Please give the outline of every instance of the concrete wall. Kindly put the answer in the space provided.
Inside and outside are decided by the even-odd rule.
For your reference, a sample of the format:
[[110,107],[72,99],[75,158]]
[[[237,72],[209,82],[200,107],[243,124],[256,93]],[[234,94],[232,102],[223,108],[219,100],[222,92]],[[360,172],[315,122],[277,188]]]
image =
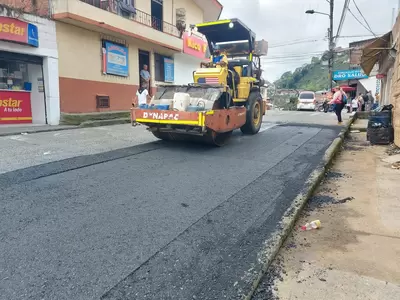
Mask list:
[[203,22],[204,16],[203,10],[198,7],[192,0],[164,0],[164,21],[171,23],[175,25],[176,21],[176,10],[180,8],[185,8],[186,12],[186,24],[188,29],[190,24],[197,24]]
[[48,16],[49,14],[49,0],[38,0],[34,1],[30,0],[1,0],[0,5],[4,5],[8,7],[19,9],[22,9],[24,12],[41,16]]
[[400,17],[398,17],[392,31],[393,37],[393,41],[396,45],[397,54],[393,69],[393,74],[391,86],[391,103],[394,107],[393,114],[393,121],[394,125],[395,137],[394,141],[396,146],[400,147],[400,44],[399,46],[400,38]]
[[[57,22],[57,37],[60,56],[59,68],[60,76],[59,82],[60,88],[60,93],[61,111],[68,113],[84,113],[100,111],[96,109],[96,95],[108,95],[110,98],[110,108],[101,110],[117,111],[129,109],[139,84],[139,73],[138,50],[145,50],[150,52],[150,73],[154,75],[154,53],[172,56],[174,52],[166,48],[136,39],[126,39],[125,42],[129,50],[129,77],[123,77],[103,74],[102,70],[101,33],[85,29],[61,22]],[[155,87],[155,82],[153,81],[151,86]]]

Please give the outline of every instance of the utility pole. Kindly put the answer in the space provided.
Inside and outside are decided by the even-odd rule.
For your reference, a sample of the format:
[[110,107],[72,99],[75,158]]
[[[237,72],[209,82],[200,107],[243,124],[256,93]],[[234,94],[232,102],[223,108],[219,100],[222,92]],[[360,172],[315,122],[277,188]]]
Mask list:
[[334,47],[333,40],[334,42],[333,30],[333,26],[334,6],[334,0],[329,0],[330,6],[330,12],[329,16],[330,20],[329,39],[329,63],[328,61],[329,67],[328,66],[329,72],[329,83],[330,91],[332,91],[333,85],[332,83],[333,79],[333,74],[334,54]]

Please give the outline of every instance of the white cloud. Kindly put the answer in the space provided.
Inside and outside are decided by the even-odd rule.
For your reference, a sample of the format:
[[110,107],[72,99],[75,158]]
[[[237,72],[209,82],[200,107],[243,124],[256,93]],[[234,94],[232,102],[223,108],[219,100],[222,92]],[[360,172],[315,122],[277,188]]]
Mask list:
[[[225,6],[221,18],[239,18],[256,33],[258,39],[263,38],[268,41],[271,47],[264,68],[264,77],[270,80],[276,80],[284,71],[292,70],[310,61],[312,56],[307,53],[319,53],[328,49],[328,41],[323,39],[327,37],[327,30],[329,26],[329,20],[327,16],[321,15],[311,15],[305,14],[305,10],[312,9],[322,12],[329,13],[329,3],[325,0],[219,0]],[[381,35],[391,30],[392,9],[397,7],[398,0],[355,0],[358,6],[374,32]],[[348,42],[370,38],[370,34],[348,11],[342,31],[340,36],[358,36],[365,35],[364,37],[342,38],[338,40],[338,46],[348,47]],[[334,34],[336,34],[337,27],[343,10],[344,0],[335,0],[334,27]],[[350,8],[359,20],[364,22],[351,0]],[[281,47],[271,48],[275,45],[281,45],[295,41],[307,41],[307,42]],[[293,57],[293,54],[305,54],[301,57]]]

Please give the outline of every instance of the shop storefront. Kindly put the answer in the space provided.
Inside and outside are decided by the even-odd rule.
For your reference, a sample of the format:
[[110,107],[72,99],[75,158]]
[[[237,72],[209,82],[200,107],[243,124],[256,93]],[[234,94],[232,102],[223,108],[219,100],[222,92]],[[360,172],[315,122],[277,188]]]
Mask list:
[[175,68],[178,72],[175,73],[175,78],[174,83],[179,85],[183,84],[187,84],[193,82],[193,71],[200,67],[200,63],[206,59],[208,48],[207,42],[198,36],[186,32],[183,36],[183,53],[179,53],[174,55],[174,60]]
[[59,107],[58,84],[58,57],[54,22],[49,20],[30,15],[23,15],[18,19],[0,16],[0,125],[11,124],[45,124],[58,125],[60,113]]

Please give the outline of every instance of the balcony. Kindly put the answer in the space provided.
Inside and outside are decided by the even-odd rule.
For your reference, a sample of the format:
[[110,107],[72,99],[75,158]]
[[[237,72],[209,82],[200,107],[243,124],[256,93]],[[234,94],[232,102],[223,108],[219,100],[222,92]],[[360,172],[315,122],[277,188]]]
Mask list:
[[111,31],[123,35],[151,42],[177,51],[181,51],[183,44],[180,38],[181,34],[175,26],[167,22],[158,19],[145,12],[124,4],[118,0],[53,0],[52,14],[54,19],[62,22],[69,23],[88,29],[104,32]]

